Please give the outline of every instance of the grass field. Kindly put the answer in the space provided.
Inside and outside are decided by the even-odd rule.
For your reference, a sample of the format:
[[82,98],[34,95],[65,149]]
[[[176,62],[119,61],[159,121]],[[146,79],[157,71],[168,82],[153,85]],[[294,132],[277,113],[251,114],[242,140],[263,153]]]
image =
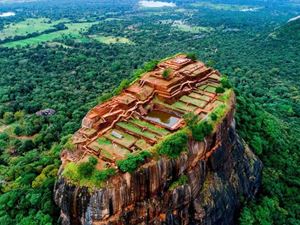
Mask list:
[[125,44],[132,44],[134,43],[129,40],[129,39],[122,37],[105,36],[99,35],[93,35],[89,36],[89,37],[101,43],[106,44],[118,44],[116,43]]
[[196,33],[206,32],[210,32],[214,31],[214,28],[210,27],[197,26],[193,26],[186,24],[174,24],[171,26],[178,30],[185,32]]
[[77,39],[82,42],[87,41],[87,38],[80,33],[87,31],[95,22],[87,22],[85,23],[69,23],[64,25],[66,25],[68,29],[55,32],[47,34],[43,34],[36,37],[29,38],[22,40],[15,41],[3,44],[2,46],[11,48],[20,47],[31,46],[40,44],[46,42],[53,41],[57,39],[62,39],[63,37],[67,37]]
[[42,32],[55,27],[53,26],[59,23],[63,22],[67,22],[67,20],[63,20],[51,21],[50,19],[46,18],[32,18],[16,23],[12,23],[8,25],[5,26],[3,30],[0,31],[0,40],[3,40],[7,38],[11,38],[15,36],[25,36],[32,33],[39,32],[37,33]]

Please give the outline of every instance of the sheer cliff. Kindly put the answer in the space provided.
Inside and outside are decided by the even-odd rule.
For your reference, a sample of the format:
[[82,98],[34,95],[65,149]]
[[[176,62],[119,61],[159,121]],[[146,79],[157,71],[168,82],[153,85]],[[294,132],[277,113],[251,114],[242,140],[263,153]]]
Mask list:
[[[232,110],[213,134],[206,138],[205,142],[198,142],[190,138],[188,142],[188,151],[176,159],[162,158],[144,165],[132,174],[126,173],[111,179],[108,186],[91,192],[85,187],[80,187],[70,184],[61,176],[57,182],[55,189],[55,200],[61,209],[61,218],[62,224],[100,224],[225,224],[233,224],[237,212],[242,199],[253,198],[258,190],[261,180],[262,163],[236,133]],[[184,174],[188,177],[188,182],[170,190],[170,185]]]
[[55,201],[61,210],[60,218],[63,225],[98,225],[145,224],[208,224],[220,224],[225,225],[234,224],[242,201],[253,198],[258,191],[261,181],[262,163],[252,152],[244,141],[237,134],[234,117],[236,101],[235,95],[226,78],[221,76],[219,72],[184,54],[180,54],[160,62],[133,82],[110,100],[91,109],[83,120],[81,129],[73,135],[71,142],[61,156],[62,162],[55,188]]

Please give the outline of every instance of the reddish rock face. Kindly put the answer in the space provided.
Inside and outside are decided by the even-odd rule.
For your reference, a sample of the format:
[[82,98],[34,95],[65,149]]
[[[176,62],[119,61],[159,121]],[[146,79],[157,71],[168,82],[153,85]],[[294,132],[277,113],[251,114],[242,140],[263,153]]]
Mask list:
[[[176,159],[162,158],[158,160],[153,160],[142,166],[132,174],[119,174],[108,181],[106,187],[90,192],[84,187],[77,187],[69,183],[60,176],[55,187],[55,201],[61,209],[61,221],[63,225],[92,224],[97,225],[108,224],[112,225],[131,224],[220,224],[228,225],[233,223],[239,207],[241,198],[252,199],[258,190],[261,180],[262,163],[239,137],[235,130],[234,113],[234,100],[232,109],[218,126],[215,132],[206,138],[204,142],[200,142],[190,139],[188,143],[188,151]],[[181,175],[185,175],[188,179],[186,183],[180,186],[170,187]]]

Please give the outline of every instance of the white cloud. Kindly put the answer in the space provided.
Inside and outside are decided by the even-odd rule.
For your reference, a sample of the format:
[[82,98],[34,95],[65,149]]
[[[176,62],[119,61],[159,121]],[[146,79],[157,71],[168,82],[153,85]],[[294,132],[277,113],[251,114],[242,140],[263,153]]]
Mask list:
[[167,2],[155,1],[139,1],[139,5],[143,7],[152,8],[167,7],[176,7],[176,4],[171,2]]

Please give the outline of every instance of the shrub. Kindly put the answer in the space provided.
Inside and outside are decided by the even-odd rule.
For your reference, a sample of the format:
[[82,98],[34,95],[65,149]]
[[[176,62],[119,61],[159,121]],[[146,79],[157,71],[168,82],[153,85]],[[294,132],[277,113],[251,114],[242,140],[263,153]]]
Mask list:
[[94,171],[95,167],[95,166],[97,163],[97,159],[94,157],[90,157],[88,161],[89,162],[84,162],[80,164],[79,163],[78,169],[78,173],[80,177],[80,178],[84,178],[91,177]]
[[63,176],[72,180],[72,181],[76,181],[76,182],[80,180],[79,174],[78,173],[78,169],[77,165],[73,162],[68,163],[65,167],[63,172]]
[[15,121],[20,120],[24,119],[24,115],[25,115],[24,111],[18,111],[14,113],[14,119],[17,120]]
[[0,133],[0,140],[7,141],[9,140],[9,135],[6,133]]
[[206,121],[202,122],[201,122],[193,127],[192,128],[192,134],[193,138],[197,141],[203,141],[205,137],[211,133],[213,129],[212,125],[210,124]]
[[214,67],[216,63],[215,61],[210,59],[210,61],[209,59],[206,63],[206,66],[210,67]]
[[22,142],[21,146],[17,149],[18,153],[21,153],[19,154],[23,153],[28,152],[28,151],[33,149],[35,146],[35,145],[32,140],[26,140]]
[[197,55],[194,53],[188,53],[187,55],[187,59],[188,58],[194,61],[197,60]]
[[126,159],[120,160],[117,161],[117,165],[120,170],[124,172],[129,172],[131,173],[137,169],[140,164],[144,162],[146,158],[151,157],[151,156],[150,152],[146,151],[143,151],[137,154],[129,154]]
[[183,116],[183,117],[188,127],[191,128],[196,124],[198,120],[198,116],[191,112],[188,113]]
[[144,71],[149,72],[155,69],[159,61],[157,60],[153,60],[144,64],[143,69]]
[[105,170],[100,171],[96,171],[94,177],[95,184],[96,183],[103,182],[105,181],[110,177],[116,174],[116,170],[114,168],[110,168]]
[[261,155],[263,151],[263,140],[258,135],[254,135],[250,141],[250,146],[254,149],[256,154]]
[[224,89],[228,89],[232,87],[232,85],[231,85],[229,80],[227,76],[222,76],[220,81],[222,85],[222,86]]
[[175,133],[175,134],[169,137],[169,138],[162,142],[160,148],[158,149],[158,153],[161,155],[165,155],[171,158],[175,158],[179,156],[182,151],[186,150],[188,136],[187,134],[183,132],[178,132],[180,133]]
[[18,136],[20,136],[23,132],[23,130],[20,126],[16,126],[14,130],[14,133]]
[[128,87],[130,83],[129,80],[126,79],[122,80],[122,81],[118,87],[113,91],[114,95],[116,95],[120,94],[123,90],[124,89]]
[[88,162],[95,166],[98,162],[97,158],[93,157],[89,157],[89,158]]
[[178,187],[183,185],[187,184],[188,180],[188,177],[185,175],[181,175],[178,180],[177,180],[170,185],[169,190],[173,190]]
[[14,114],[11,112],[5,112],[3,116],[3,121],[4,119],[5,124],[9,124],[15,121]]
[[4,151],[7,146],[8,143],[5,141],[0,139],[0,152]]
[[216,114],[217,113],[212,112],[210,116],[213,121],[215,121],[219,118],[218,117]]
[[162,74],[162,75],[164,79],[168,79],[172,71],[170,68],[168,68],[164,70]]
[[222,87],[217,87],[216,89],[216,93],[224,93],[225,91],[226,90]]

